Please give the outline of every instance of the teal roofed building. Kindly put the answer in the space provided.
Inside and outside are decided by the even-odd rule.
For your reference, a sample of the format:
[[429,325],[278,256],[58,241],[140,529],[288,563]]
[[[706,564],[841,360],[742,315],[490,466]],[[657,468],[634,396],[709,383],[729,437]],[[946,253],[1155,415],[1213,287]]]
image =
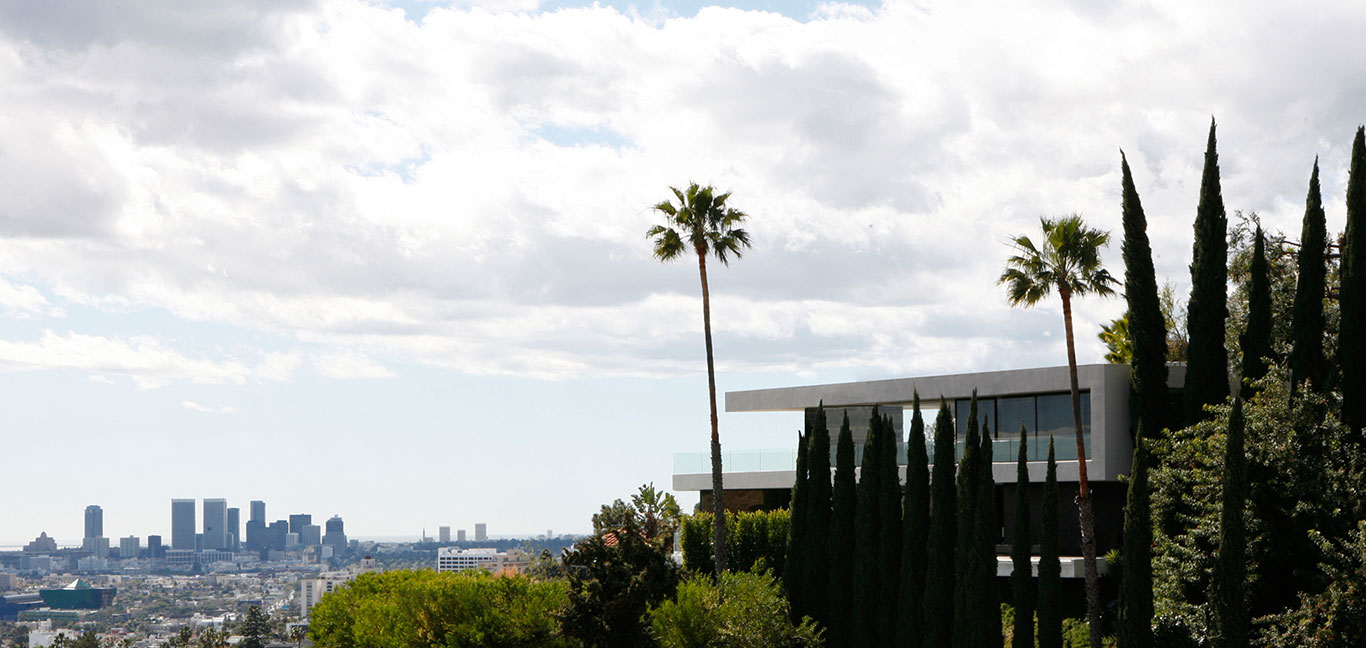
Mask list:
[[40,590],[39,594],[47,607],[58,610],[91,609],[97,609],[110,605],[117,592],[116,588],[95,588],[82,579],[77,579],[61,589],[50,589]]

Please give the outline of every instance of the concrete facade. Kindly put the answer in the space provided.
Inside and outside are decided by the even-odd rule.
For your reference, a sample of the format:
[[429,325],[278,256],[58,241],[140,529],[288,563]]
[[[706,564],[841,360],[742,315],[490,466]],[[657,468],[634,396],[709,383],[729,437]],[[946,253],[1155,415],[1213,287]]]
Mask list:
[[[1076,510],[1070,500],[1077,487],[1079,469],[1071,421],[1069,370],[1064,366],[727,392],[724,397],[726,412],[791,412],[811,416],[811,408],[824,403],[833,444],[844,410],[848,408],[856,445],[862,444],[871,405],[893,415],[900,443],[904,443],[914,396],[918,391],[923,410],[938,410],[942,396],[954,414],[956,400],[971,398],[975,390],[980,400],[995,399],[991,405],[1024,402],[1035,408],[1037,422],[1042,424],[1045,401],[1055,422],[1062,401],[1066,422],[1063,427],[1053,424],[1049,428],[1060,455],[1066,452],[1068,457],[1057,462],[1059,483],[1064,496],[1060,498],[1063,551],[1080,551],[1079,543],[1073,542]],[[1097,543],[1101,550],[1119,544],[1125,490],[1120,478],[1130,471],[1133,448],[1130,432],[1128,365],[1097,364],[1078,366],[1078,387],[1084,399],[1089,399],[1089,458],[1087,464],[1097,516]],[[747,471],[730,467],[744,462],[728,463],[724,478],[727,510],[748,510],[783,507],[796,477],[793,463]],[[1017,475],[1017,453],[996,451],[991,471],[998,488],[998,511],[1003,543],[1009,543],[1014,532],[1006,520],[1013,520]],[[673,490],[699,492],[704,509],[711,511],[711,474],[703,470],[676,472],[673,476]],[[1037,509],[1048,462],[1028,460],[1029,499]],[[1181,365],[1169,365],[1168,388],[1175,390],[1182,386],[1185,368]],[[1019,422],[1007,422],[1017,431],[997,430],[994,443],[1006,445],[1018,439]],[[926,415],[927,436],[932,434],[934,411]],[[675,458],[676,466],[698,466]],[[1037,436],[1046,448],[1047,439],[1040,430]],[[898,468],[904,481],[905,467]]]

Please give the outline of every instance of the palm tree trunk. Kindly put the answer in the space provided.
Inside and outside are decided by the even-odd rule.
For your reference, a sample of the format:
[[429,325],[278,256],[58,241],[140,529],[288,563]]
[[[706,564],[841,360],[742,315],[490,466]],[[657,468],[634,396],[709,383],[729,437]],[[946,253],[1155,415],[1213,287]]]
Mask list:
[[708,383],[710,403],[711,447],[711,459],[713,494],[715,564],[718,575],[726,571],[728,560],[727,527],[723,498],[723,478],[717,407],[712,338],[710,324],[710,310],[705,251],[698,249],[701,282]]
[[1098,581],[1094,532],[1094,518],[1091,499],[1089,495],[1089,484],[1081,416],[1080,399],[1070,297],[1070,290],[1065,286],[1060,285],[1059,290],[1063,305],[1072,404],[1079,471],[1079,491],[1076,501],[1078,508],[1083,554],[1089,631],[1091,648],[1101,648],[1101,636]]

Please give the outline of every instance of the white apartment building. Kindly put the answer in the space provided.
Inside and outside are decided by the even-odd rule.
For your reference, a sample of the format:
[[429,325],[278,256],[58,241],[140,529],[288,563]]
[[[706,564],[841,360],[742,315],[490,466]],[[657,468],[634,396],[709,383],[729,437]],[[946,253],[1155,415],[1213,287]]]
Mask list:
[[300,580],[300,595],[303,618],[308,618],[311,611],[318,603],[322,597],[350,581],[356,575],[348,571],[321,572],[318,577]]
[[484,569],[495,573],[508,568],[519,572],[530,566],[530,556],[521,551],[499,552],[494,548],[476,548],[464,549],[457,547],[443,547],[438,549],[437,566],[438,572],[457,572],[475,569]]

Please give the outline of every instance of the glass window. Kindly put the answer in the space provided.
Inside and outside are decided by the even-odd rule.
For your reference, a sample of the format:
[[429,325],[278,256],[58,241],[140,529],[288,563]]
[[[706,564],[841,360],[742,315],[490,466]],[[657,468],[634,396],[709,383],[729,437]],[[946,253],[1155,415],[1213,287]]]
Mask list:
[[1004,435],[1008,438],[1018,441],[1017,435],[1022,424],[1032,436],[1036,429],[1036,416],[1035,397],[1025,397],[1016,397],[1002,398],[997,401],[998,420],[997,429],[997,436]]
[[[1042,449],[1041,459],[1046,459],[1047,445],[1050,435],[1054,437],[1057,460],[1075,459],[1074,425],[1070,394],[1063,393],[1037,397],[1037,438]],[[1089,458],[1089,445],[1091,428],[1090,423],[1091,418],[1089,392],[1082,392],[1080,396],[1081,416],[1083,427],[1083,440]]]
[[[957,399],[955,403],[955,414],[956,436],[962,438],[966,433],[966,427],[971,403],[971,399]],[[978,418],[977,423],[979,427],[978,431],[980,434],[980,428],[985,422],[994,425],[996,418],[995,407],[996,399],[982,399],[978,398]]]

